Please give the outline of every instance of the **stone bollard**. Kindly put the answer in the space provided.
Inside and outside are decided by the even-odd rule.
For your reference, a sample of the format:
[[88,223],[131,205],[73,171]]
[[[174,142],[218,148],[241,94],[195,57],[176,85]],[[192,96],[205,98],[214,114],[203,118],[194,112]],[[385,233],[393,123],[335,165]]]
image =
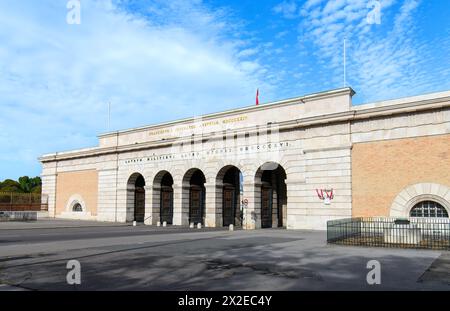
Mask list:
[[202,224],[200,223],[197,224],[197,229],[201,229],[202,228]]
[[166,227],[167,226],[167,222],[165,220],[163,223],[163,227]]
[[190,228],[194,228],[194,223],[190,223]]
[[133,226],[136,226],[137,225],[136,221],[133,221]]
[[161,222],[159,220],[157,223],[157,227],[160,227],[161,226]]
[[229,231],[234,231],[234,226],[235,225],[231,224],[229,226]]

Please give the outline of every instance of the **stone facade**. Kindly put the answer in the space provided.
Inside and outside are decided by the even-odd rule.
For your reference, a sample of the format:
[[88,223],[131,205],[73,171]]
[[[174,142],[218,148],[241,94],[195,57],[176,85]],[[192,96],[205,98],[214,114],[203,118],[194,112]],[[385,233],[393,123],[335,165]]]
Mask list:
[[[350,87],[262,105],[250,107],[145,127],[100,135],[98,147],[45,155],[40,159],[43,166],[43,192],[49,195],[50,216],[66,217],[60,212],[76,201],[86,201],[88,197],[97,196],[95,212],[93,207],[90,216],[100,221],[130,222],[142,213],[145,224],[155,225],[162,220],[162,215],[167,212],[173,224],[187,226],[192,222],[199,222],[208,227],[223,226],[230,218],[246,229],[281,226],[290,229],[325,229],[327,220],[366,215],[387,216],[393,214],[390,209],[397,195],[413,183],[434,183],[450,187],[449,181],[450,91],[365,105],[352,106],[351,99],[354,93]],[[96,172],[97,186],[89,183],[90,194],[83,179],[72,178],[71,184],[59,184],[60,176],[81,171]],[[334,190],[330,203],[318,198],[316,189]],[[384,190],[381,174],[391,173],[393,186],[386,183]],[[416,174],[406,173],[413,167],[403,164],[408,161],[421,166]],[[429,153],[434,153],[425,164],[427,151],[421,151],[417,158],[415,150],[429,146]],[[239,178],[235,177],[231,172],[239,172]]]

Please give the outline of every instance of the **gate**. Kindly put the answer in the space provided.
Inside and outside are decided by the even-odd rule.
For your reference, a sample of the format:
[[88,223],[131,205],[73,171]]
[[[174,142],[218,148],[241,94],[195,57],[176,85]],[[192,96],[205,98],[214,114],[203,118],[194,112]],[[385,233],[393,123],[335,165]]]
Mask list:
[[135,192],[135,197],[134,216],[134,220],[137,222],[144,222],[145,214],[145,191],[144,189],[140,187],[136,187]]
[[235,225],[234,221],[235,219],[235,192],[234,188],[228,187],[224,187],[223,192],[223,226],[228,226],[231,224]]
[[203,205],[202,190],[196,187],[195,188],[191,188],[190,193],[189,219],[189,223],[195,223],[193,224],[201,223],[203,226]]
[[163,188],[161,191],[161,202],[160,219],[161,223],[165,222],[168,224],[172,224],[173,222],[173,192],[171,188],[169,189]]
[[261,190],[261,227],[264,228],[271,228],[272,226],[272,188],[262,187]]

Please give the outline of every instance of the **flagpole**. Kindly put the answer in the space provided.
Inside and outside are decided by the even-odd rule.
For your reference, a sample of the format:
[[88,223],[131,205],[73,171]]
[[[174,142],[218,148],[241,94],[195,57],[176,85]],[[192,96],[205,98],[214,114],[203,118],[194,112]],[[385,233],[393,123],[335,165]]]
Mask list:
[[108,105],[108,131],[111,131],[111,103],[109,100]]
[[344,37],[344,49],[343,54],[345,55],[343,55],[344,71],[344,86],[345,88],[347,84],[346,81],[346,37]]

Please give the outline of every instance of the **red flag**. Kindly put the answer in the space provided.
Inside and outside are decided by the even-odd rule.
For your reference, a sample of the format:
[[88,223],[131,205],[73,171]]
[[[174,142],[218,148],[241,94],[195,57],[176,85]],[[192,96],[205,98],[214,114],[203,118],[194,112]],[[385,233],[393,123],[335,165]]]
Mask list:
[[256,96],[256,105],[259,105],[259,89],[257,89]]

